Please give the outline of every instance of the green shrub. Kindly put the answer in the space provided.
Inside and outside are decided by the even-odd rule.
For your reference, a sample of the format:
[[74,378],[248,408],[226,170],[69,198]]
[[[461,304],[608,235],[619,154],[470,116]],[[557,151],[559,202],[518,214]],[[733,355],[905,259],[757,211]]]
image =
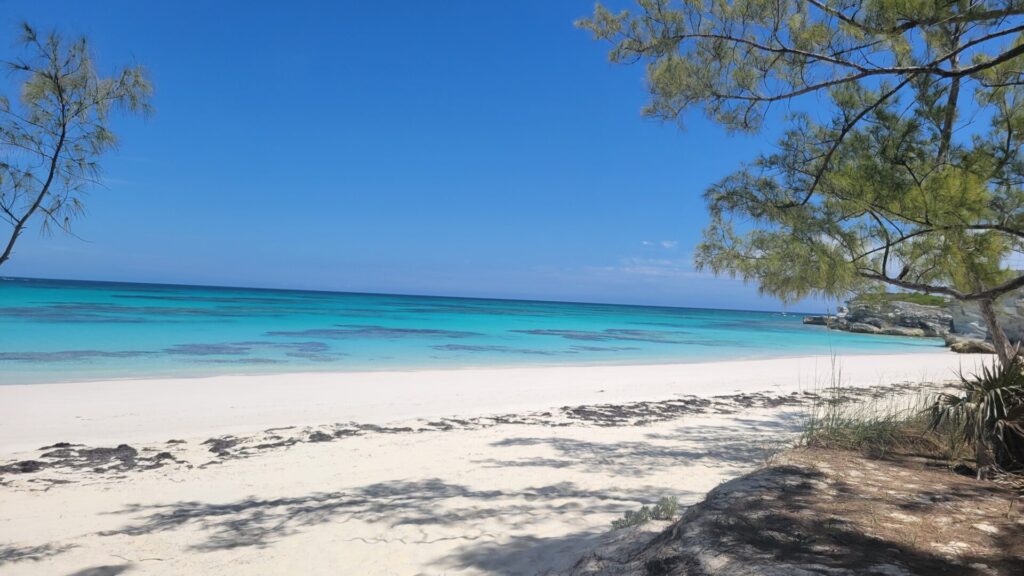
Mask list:
[[637,526],[642,525],[652,520],[671,520],[676,514],[678,510],[678,500],[674,497],[662,497],[653,507],[643,506],[638,511],[626,511],[621,519],[612,522],[613,529],[618,529],[633,526]]
[[975,452],[975,462],[980,478],[993,468],[1005,470],[1018,470],[1024,467],[1024,365],[1017,354],[1009,362],[1002,363],[994,362],[992,366],[983,366],[980,372],[967,376],[959,374],[960,381],[956,394],[943,393],[938,396],[929,408],[931,428],[950,427],[960,431],[960,441],[964,447],[974,446]]
[[859,302],[878,303],[895,301],[911,303],[930,306],[944,306],[948,303],[948,299],[941,296],[907,292],[903,293],[891,292],[884,292],[880,293],[869,293],[856,296],[852,301]]

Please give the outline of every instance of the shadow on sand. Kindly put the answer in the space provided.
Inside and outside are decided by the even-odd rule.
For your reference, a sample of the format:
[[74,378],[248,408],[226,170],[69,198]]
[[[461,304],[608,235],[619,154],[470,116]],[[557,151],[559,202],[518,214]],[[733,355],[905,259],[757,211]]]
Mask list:
[[[877,526],[863,521],[852,522],[836,514],[835,499],[819,486],[822,473],[794,466],[782,466],[765,471],[784,476],[776,496],[785,502],[784,506],[753,493],[739,493],[709,526],[709,533],[714,544],[739,556],[740,563],[773,562],[801,565],[823,565],[834,571],[846,570],[853,574],[886,573],[898,568],[920,575],[984,575],[995,569],[1000,574],[1010,574],[1020,567],[1024,527],[1011,524],[992,537],[994,548],[1005,553],[997,557],[977,557],[965,552],[958,553],[955,562],[942,554],[923,551],[928,546],[909,546],[883,536]],[[928,491],[913,491],[915,499],[894,505],[898,509],[914,510],[923,521],[906,527],[906,531],[919,532],[922,539],[929,539],[928,519],[947,518],[951,514],[948,503],[981,502],[1000,494],[996,487],[981,484],[942,491],[938,498],[928,498]],[[856,516],[885,517],[886,510],[894,506],[889,493],[867,490],[864,486],[833,480],[831,488],[859,506],[845,511]]]
[[554,449],[558,457],[540,457],[513,459],[481,459],[474,462],[493,468],[520,467],[580,468],[583,473],[592,472],[608,473],[620,476],[642,477],[657,471],[697,463],[705,466],[746,468],[764,462],[788,443],[800,431],[801,421],[796,416],[775,422],[745,420],[734,426],[693,426],[680,428],[670,433],[651,433],[646,436],[652,441],[612,442],[599,442],[554,436],[509,438],[491,444],[497,447],[546,446]]
[[122,564],[118,565],[107,565],[97,566],[77,571],[70,574],[67,576],[117,576],[124,573],[133,568],[133,564]]
[[4,546],[0,546],[0,567],[8,563],[12,563],[24,561],[38,561],[61,554],[76,547],[77,546],[69,544],[65,545],[53,543],[35,546],[16,546],[12,545]]
[[[705,501],[687,510],[685,517],[633,552],[593,551],[570,572],[574,576],[605,574],[706,574],[712,561],[715,574],[747,573],[746,569],[754,565],[767,574],[829,574],[840,576],[899,574],[910,576],[949,576],[1018,575],[1024,553],[1024,526],[1007,521],[990,535],[973,528],[982,507],[988,507],[986,517],[1000,517],[1008,491],[983,484],[957,486],[935,494],[888,478],[869,479],[862,477],[854,484],[845,480],[848,470],[827,475],[814,468],[789,464],[770,467],[722,484],[708,495]],[[957,478],[944,471],[946,482],[960,482]],[[952,555],[943,550],[943,546],[959,546]],[[939,518],[951,524],[945,533]]]
[[[116,513],[137,516],[139,520],[117,530],[104,532],[103,536],[122,535],[136,536],[179,529],[189,525],[198,526],[207,533],[206,540],[192,546],[194,551],[210,551],[243,547],[263,547],[295,533],[303,527],[354,520],[396,527],[405,525],[434,526],[471,524],[494,518],[525,518],[542,517],[584,508],[589,512],[617,512],[631,508],[643,500],[648,493],[584,490],[571,483],[562,483],[512,492],[493,490],[477,490],[436,479],[411,482],[399,481],[373,484],[350,491],[313,493],[303,496],[271,499],[249,498],[226,504],[187,502],[149,506],[133,505]],[[461,539],[499,538],[496,534],[478,533]],[[506,528],[515,529],[520,526],[513,524]],[[359,538],[372,543],[370,538]]]
[[[663,497],[667,488],[652,486],[628,489],[612,485],[600,490],[587,489],[574,482],[562,482],[515,491],[476,488],[438,478],[413,481],[388,481],[343,491],[326,491],[279,498],[250,497],[227,503],[187,501],[153,505],[132,505],[113,513],[133,517],[126,526],[102,534],[136,536],[183,529],[198,530],[201,538],[190,546],[193,553],[250,547],[266,547],[316,525],[348,523],[379,524],[390,530],[380,531],[369,527],[352,540],[370,543],[429,544],[443,540],[461,540],[465,543],[442,562],[445,569],[472,568],[500,575],[535,573],[538,566],[565,568],[598,542],[608,529],[605,523],[559,537],[538,537],[536,525],[561,515],[584,517],[597,513],[613,517]],[[784,438],[795,430],[796,421],[777,424],[752,421],[733,426],[683,427],[668,435],[650,434],[651,442],[598,442],[560,437],[529,437],[505,439],[494,443],[494,447],[551,446],[559,456],[554,458],[494,459],[474,462],[496,468],[495,478],[504,467],[541,466],[557,469],[577,467],[633,477],[676,468],[687,462],[698,462],[703,466],[749,467],[764,461]],[[448,532],[431,537],[429,527],[459,527],[456,536]],[[673,489],[671,493],[684,502],[696,499],[700,495]],[[393,530],[404,526],[423,527],[419,531]]]

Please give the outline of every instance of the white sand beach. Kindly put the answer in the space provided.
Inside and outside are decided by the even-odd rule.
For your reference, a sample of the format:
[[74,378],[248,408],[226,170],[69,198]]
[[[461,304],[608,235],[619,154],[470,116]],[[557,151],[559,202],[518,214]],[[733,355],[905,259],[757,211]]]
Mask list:
[[[827,386],[836,367],[844,385],[853,387],[949,380],[960,366],[970,370],[984,357],[940,353],[850,356],[836,360],[825,357],[646,366],[527,368],[348,373],[80,383],[0,387],[0,464],[29,460],[52,463],[37,472],[0,474],[0,573],[76,575],[143,574],[543,574],[563,570],[607,535],[612,519],[666,495],[691,504],[717,484],[759,466],[777,448],[792,440],[807,409],[797,394]],[[127,467],[114,457],[96,466],[87,458],[42,458],[39,448],[59,442],[106,448],[125,444],[138,453]],[[223,447],[204,441],[221,438]]]

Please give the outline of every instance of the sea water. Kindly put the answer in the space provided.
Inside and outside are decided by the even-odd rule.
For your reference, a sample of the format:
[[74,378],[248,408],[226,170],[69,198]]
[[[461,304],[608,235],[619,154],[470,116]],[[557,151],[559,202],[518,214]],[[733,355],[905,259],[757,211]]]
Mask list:
[[431,368],[668,363],[836,354],[925,352],[940,349],[941,340],[845,333],[802,324],[802,314],[707,309],[234,288],[17,279],[0,279],[0,385],[112,379],[317,371],[397,370]]

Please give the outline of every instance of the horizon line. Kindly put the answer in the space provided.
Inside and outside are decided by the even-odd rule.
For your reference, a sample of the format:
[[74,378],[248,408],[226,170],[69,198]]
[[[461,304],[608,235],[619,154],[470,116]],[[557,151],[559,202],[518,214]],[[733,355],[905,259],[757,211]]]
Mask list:
[[60,278],[43,278],[0,275],[0,282],[11,281],[33,281],[75,283],[125,285],[176,287],[181,288],[232,289],[277,292],[291,292],[325,294],[345,294],[350,295],[437,298],[507,302],[525,302],[547,304],[591,305],[662,309],[727,311],[732,312],[751,312],[777,314],[816,315],[816,312],[785,311],[669,305],[637,304],[606,302],[593,302],[573,300],[557,300],[476,296],[456,296],[452,295],[391,292],[373,292],[296,288],[290,288],[255,286],[227,286],[207,284],[201,284],[107,280],[91,280]]

